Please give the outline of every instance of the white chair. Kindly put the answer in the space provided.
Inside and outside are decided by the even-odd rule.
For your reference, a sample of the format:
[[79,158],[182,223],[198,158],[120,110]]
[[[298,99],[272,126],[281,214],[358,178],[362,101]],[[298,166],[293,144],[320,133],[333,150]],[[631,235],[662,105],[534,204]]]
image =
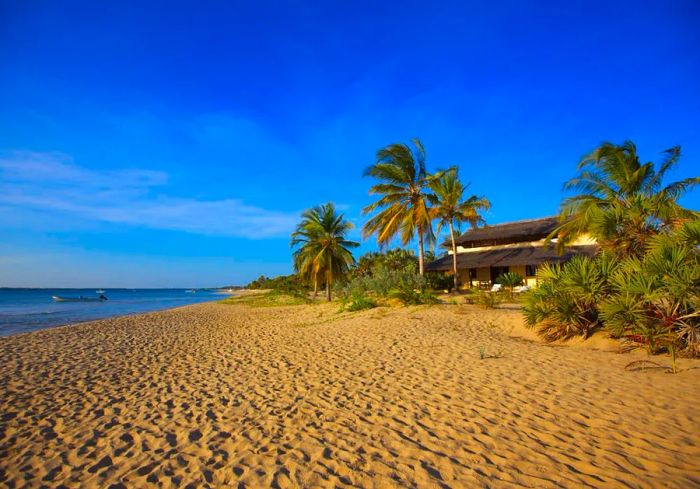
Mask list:
[[497,284],[499,283],[495,284],[494,284],[491,289],[490,292],[500,292],[502,289],[502,284]]

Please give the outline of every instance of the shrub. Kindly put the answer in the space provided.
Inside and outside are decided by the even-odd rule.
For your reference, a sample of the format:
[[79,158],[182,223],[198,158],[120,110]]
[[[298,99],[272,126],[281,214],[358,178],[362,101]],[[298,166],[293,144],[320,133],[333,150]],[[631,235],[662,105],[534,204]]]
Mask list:
[[610,279],[614,290],[601,304],[601,315],[612,334],[646,346],[650,354],[665,350],[671,354],[674,371],[676,352],[692,356],[700,355],[700,256],[697,246],[700,241],[700,220],[687,224],[675,233],[663,233],[651,239],[646,254],[641,258],[631,257],[625,258]]
[[245,288],[252,289],[268,289],[275,293],[292,296],[297,298],[308,297],[310,289],[301,279],[298,275],[289,275],[287,276],[279,276],[272,278],[262,276],[248,284]]
[[498,277],[496,280],[496,283],[500,284],[508,290],[510,299],[513,299],[514,294],[513,293],[514,288],[523,284],[523,278],[518,274],[514,272],[506,272]]
[[426,284],[430,289],[435,290],[446,290],[449,292],[451,292],[454,286],[454,281],[452,276],[442,273],[436,272],[432,272],[425,275],[425,280]]
[[650,354],[666,351],[672,356],[674,371],[676,354],[700,356],[700,250],[700,220],[694,220],[674,231],[661,233],[649,239],[643,257],[629,256],[618,262],[605,252],[595,258],[577,257],[562,266],[544,265],[538,271],[539,287],[524,294],[524,312],[527,324],[548,340],[563,339],[581,335],[585,337],[603,325],[614,336],[646,347]]
[[474,303],[486,309],[493,309],[497,307],[502,301],[502,299],[498,293],[486,291],[478,291],[473,294],[472,299]]
[[393,291],[402,290],[424,289],[425,283],[415,270],[413,264],[406,264],[402,267],[396,268],[391,267],[381,262],[372,269],[372,273],[356,277],[344,284],[340,293],[342,296],[349,297],[355,294],[371,294],[380,297],[389,297]]
[[371,309],[377,306],[376,302],[367,296],[363,293],[356,293],[349,297],[349,299],[343,304],[342,309],[351,312],[369,309]]
[[523,294],[523,309],[527,325],[536,328],[539,334],[549,341],[571,338],[575,336],[587,337],[601,325],[598,303],[609,290],[608,278],[615,267],[613,259],[606,254],[595,259],[583,256],[577,256],[562,266],[545,264],[538,269],[538,287]]
[[392,291],[390,295],[391,297],[399,300],[405,305],[437,304],[439,301],[435,295],[426,291],[421,291],[408,287],[404,287]]

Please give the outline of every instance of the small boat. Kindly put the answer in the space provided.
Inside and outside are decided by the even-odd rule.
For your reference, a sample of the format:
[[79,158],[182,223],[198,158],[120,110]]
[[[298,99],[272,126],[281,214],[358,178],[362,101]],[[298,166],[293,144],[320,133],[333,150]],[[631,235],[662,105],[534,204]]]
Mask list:
[[194,289],[189,289],[184,292],[188,293],[196,293],[196,290]]
[[52,296],[53,302],[102,302],[108,300],[106,296],[102,295],[96,298],[84,297],[85,296],[72,297]]
[[105,292],[105,290],[101,289],[99,289],[95,291],[98,294],[104,294]]

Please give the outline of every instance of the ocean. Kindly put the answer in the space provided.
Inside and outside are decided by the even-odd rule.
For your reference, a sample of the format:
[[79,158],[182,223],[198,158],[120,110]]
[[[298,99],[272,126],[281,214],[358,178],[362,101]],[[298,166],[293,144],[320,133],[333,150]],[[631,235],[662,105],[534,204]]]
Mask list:
[[104,295],[109,299],[101,302],[54,302],[51,296],[96,298],[100,295],[95,291],[100,289],[26,289],[0,288],[0,336],[4,336],[33,331],[51,327],[129,314],[154,311],[203,302],[223,299],[227,296],[213,290],[196,290],[196,292],[186,292],[190,289],[104,289]]

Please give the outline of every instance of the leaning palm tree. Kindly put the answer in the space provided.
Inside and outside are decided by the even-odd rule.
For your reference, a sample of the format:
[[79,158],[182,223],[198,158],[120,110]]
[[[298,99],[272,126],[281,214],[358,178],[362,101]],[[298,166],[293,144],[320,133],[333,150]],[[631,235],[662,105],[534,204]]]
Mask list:
[[371,186],[370,195],[381,195],[380,199],[362,209],[365,215],[378,211],[363,226],[363,238],[376,234],[378,244],[384,248],[398,233],[404,246],[417,236],[419,247],[419,274],[424,275],[424,250],[426,242],[431,245],[435,239],[432,227],[432,220],[429,209],[430,195],[428,187],[431,177],[426,170],[424,149],[419,139],[413,138],[413,148],[405,144],[393,144],[379,150],[376,157],[376,162],[365,170],[364,175],[373,177],[381,182]]
[[430,186],[434,196],[434,206],[431,210],[431,217],[438,220],[436,231],[438,235],[443,226],[448,226],[451,241],[453,264],[454,293],[458,292],[457,248],[456,243],[455,228],[459,229],[461,223],[467,223],[473,228],[485,222],[480,212],[490,209],[490,203],[486,198],[473,195],[465,199],[464,192],[470,184],[464,185],[459,179],[457,168],[452,168],[441,173],[431,181]]
[[663,230],[677,227],[689,219],[697,218],[700,213],[681,207],[677,200],[688,190],[700,183],[700,177],[691,177],[663,186],[662,182],[669,169],[676,165],[680,157],[680,146],[664,151],[664,158],[657,170],[653,162],[641,163],[637,154],[636,147],[631,141],[626,141],[621,146],[606,142],[582,159],[578,166],[580,173],[564,185],[565,190],[574,190],[580,193],[563,200],[560,215],[561,224],[549,237],[557,237],[560,248],[582,235],[587,233],[595,237],[603,249],[607,249],[620,256],[641,256],[644,252],[648,238]]
[[292,235],[291,246],[296,248],[293,254],[295,270],[304,277],[313,279],[315,291],[317,288],[319,275],[324,278],[326,288],[327,300],[331,302],[331,287],[334,280],[345,273],[354,263],[354,258],[350,249],[358,247],[359,243],[347,240],[346,235],[353,226],[343,215],[337,213],[332,202],[309,209],[302,214],[302,220]]

